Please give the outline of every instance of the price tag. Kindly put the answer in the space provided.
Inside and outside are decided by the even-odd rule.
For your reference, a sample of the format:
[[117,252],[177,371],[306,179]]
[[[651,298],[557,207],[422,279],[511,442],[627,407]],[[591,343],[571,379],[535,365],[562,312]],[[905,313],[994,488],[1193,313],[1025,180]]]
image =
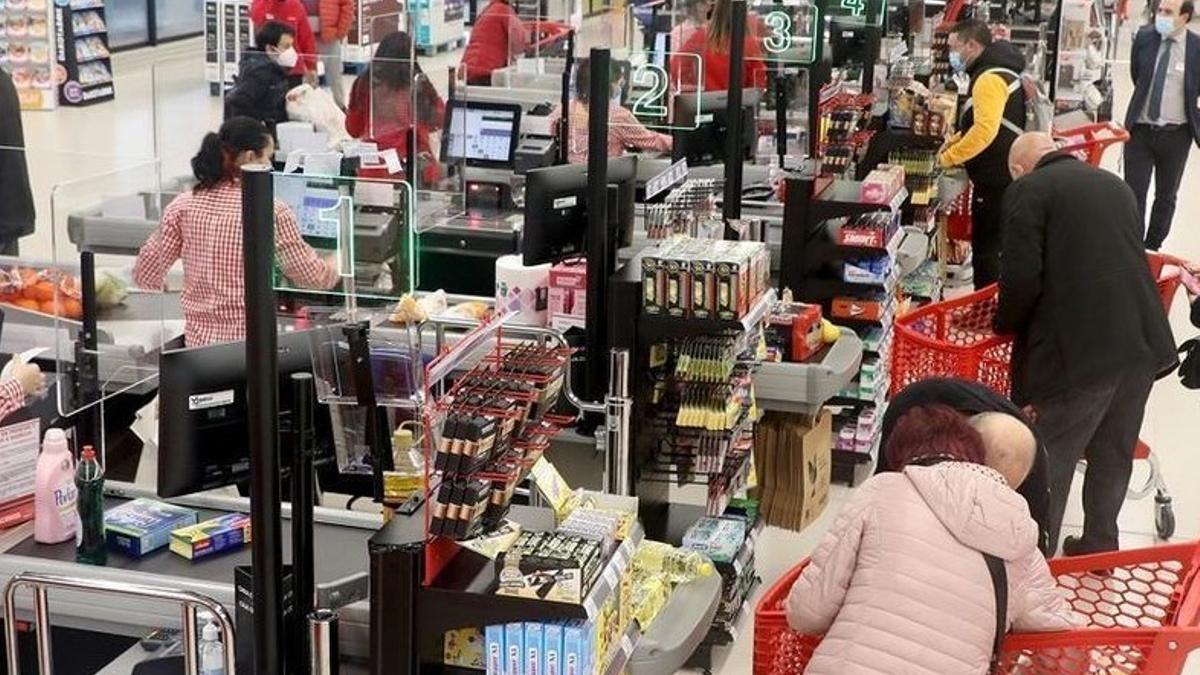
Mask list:
[[605,581],[615,590],[618,588],[620,581],[620,577],[615,565],[610,565],[605,569],[604,576]]

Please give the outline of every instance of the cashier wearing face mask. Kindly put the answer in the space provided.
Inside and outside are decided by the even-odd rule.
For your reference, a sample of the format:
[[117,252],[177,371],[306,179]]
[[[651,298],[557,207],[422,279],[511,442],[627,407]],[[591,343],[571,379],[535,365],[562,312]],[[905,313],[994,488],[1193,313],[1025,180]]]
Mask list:
[[1141,28],[1134,39],[1131,54],[1131,73],[1135,88],[1127,113],[1125,124],[1132,134],[1124,149],[1125,179],[1134,192],[1144,224],[1147,216],[1147,195],[1151,178],[1155,179],[1155,193],[1145,240],[1147,249],[1158,250],[1169,233],[1189,151],[1193,143],[1200,145],[1200,37],[1187,28],[1194,15],[1193,0],[1160,0],[1154,23]]
[[[668,152],[672,149],[672,138],[668,135],[649,130],[626,108],[621,105],[624,81],[619,70],[614,68],[610,77],[612,83],[609,104],[609,123],[607,131],[607,154],[611,157],[622,156],[627,149]],[[568,162],[573,163],[586,163],[588,159],[588,122],[590,103],[590,60],[586,58],[576,59],[577,66],[574,77],[574,95],[569,116],[568,147]],[[552,129],[557,129],[562,120],[561,107],[554,110],[549,119]]]
[[1001,227],[1000,211],[1002,197],[1011,180],[1007,164],[1009,149],[1019,134],[1023,132],[1026,120],[1025,99],[1020,87],[1011,87],[1025,68],[1025,61],[1020,51],[1007,41],[993,40],[990,27],[982,21],[967,20],[954,25],[949,36],[950,59],[952,68],[969,76],[969,89],[959,92],[968,96],[962,107],[955,134],[938,155],[942,167],[965,167],[973,186],[972,219],[972,250],[975,288],[979,289],[997,281],[1000,269]]
[[256,48],[246,50],[243,54],[236,83],[226,96],[225,107],[225,118],[249,117],[265,124],[272,133],[279,122],[287,121],[286,98],[290,85],[288,73],[300,59],[294,45],[294,30],[288,25],[277,22],[267,22],[256,33]]
[[[226,120],[219,132],[206,134],[192,163],[196,186],[178,196],[164,210],[159,227],[140,249],[133,271],[134,282],[141,289],[163,291],[167,273],[177,261],[182,263],[183,279],[181,301],[185,322],[185,340],[188,347],[243,340],[245,336],[245,308],[243,264],[243,243],[242,166],[267,163],[274,152],[274,144],[264,125],[250,118],[236,117]],[[296,286],[311,289],[330,289],[338,283],[338,276],[333,261],[322,258],[302,239],[295,214],[281,201],[275,201],[275,256],[280,272]]]

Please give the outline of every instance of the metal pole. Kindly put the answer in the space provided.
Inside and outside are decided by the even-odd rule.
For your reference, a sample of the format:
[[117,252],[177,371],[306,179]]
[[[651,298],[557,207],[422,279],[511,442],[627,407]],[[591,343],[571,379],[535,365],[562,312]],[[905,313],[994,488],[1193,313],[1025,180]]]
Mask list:
[[625,349],[613,349],[610,353],[609,369],[610,379],[608,396],[606,400],[607,420],[607,431],[605,447],[607,453],[606,478],[607,491],[612,494],[625,495],[632,495],[630,475],[631,425],[633,403],[629,390],[629,351]]
[[585,375],[585,399],[598,401],[604,390],[603,382],[605,375],[604,360],[599,356],[607,350],[607,281],[611,270],[605,268],[609,257],[607,155],[610,89],[610,50],[594,47],[590,52],[589,128],[588,145],[588,216],[586,241],[587,277],[586,310],[586,349],[591,356]]
[[98,366],[98,323],[95,281],[95,254],[91,251],[83,251],[80,255],[80,272],[82,307],[82,327],[77,339],[75,372],[76,409],[84,409],[77,422],[76,444],[78,448],[88,444],[100,449],[102,458],[106,459],[100,421],[100,392]]
[[[39,586],[34,589],[35,611],[35,619],[39,675],[53,675],[53,664],[47,589],[43,586]],[[20,672],[18,664],[17,670],[10,671],[15,675]]]
[[196,632],[196,607],[188,602],[181,605],[181,634],[185,671],[186,675],[196,675],[198,671],[198,644]]
[[786,169],[785,162],[787,151],[787,121],[788,105],[787,77],[784,63],[780,60],[775,65],[775,102],[776,142],[779,165],[780,170]]
[[246,370],[251,482],[251,507],[254,632],[255,675],[283,675],[284,641],[280,486],[279,482],[277,341],[273,281],[274,243],[274,204],[272,175],[267,165],[243,166],[243,235],[246,318]]
[[569,162],[568,146],[570,139],[570,108],[571,96],[570,85],[572,72],[575,64],[574,52],[575,48],[575,29],[568,31],[564,70],[562,77],[561,102],[561,113],[558,132],[559,136],[559,164],[565,164]]
[[732,0],[730,63],[727,106],[728,132],[725,157],[725,185],[723,207],[723,217],[725,221],[724,239],[738,239],[738,233],[729,225],[729,221],[740,219],[744,159],[742,155],[743,137],[746,131],[743,127],[743,69],[745,49],[746,15],[746,0]]
[[338,675],[339,671],[338,644],[338,614],[330,610],[316,610],[308,616],[308,641],[310,649],[311,659],[308,665],[311,675]]
[[304,634],[306,618],[313,609],[315,584],[313,534],[314,482],[313,423],[314,413],[314,379],[310,373],[296,373],[291,376],[294,403],[293,418],[292,540],[292,563],[294,602],[291,634],[297,637],[292,642],[292,661],[288,671],[294,675],[308,675],[310,663],[307,642],[298,637]]

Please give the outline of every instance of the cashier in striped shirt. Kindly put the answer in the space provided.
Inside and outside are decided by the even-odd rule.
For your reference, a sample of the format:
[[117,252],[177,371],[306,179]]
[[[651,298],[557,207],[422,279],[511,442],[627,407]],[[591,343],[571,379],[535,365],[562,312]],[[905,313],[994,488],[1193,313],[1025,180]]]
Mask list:
[[44,391],[46,384],[45,378],[39,367],[33,364],[21,362],[13,365],[10,372],[0,383],[0,425],[7,417],[26,406],[26,399]]
[[[228,118],[218,133],[208,133],[192,163],[197,186],[177,197],[164,211],[160,225],[141,248],[133,270],[134,283],[143,289],[163,290],[167,273],[177,260],[182,262],[184,277],[181,301],[185,322],[185,343],[190,347],[245,339],[242,196],[241,175],[243,165],[268,163],[275,150],[271,135],[261,122],[245,117]],[[282,202],[275,201],[275,256],[281,272],[297,287],[318,290],[332,289],[339,281],[333,259],[324,259],[302,239],[295,214]]]

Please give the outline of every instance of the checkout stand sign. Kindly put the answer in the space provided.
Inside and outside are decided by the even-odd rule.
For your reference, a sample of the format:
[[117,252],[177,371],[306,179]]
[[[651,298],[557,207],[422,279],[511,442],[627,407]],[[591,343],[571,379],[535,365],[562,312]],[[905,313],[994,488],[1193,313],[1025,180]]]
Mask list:
[[[690,53],[642,51],[631,54],[629,75],[630,93],[626,104],[641,124],[651,129],[682,130],[696,129],[703,120],[699,118],[684,120],[679,119],[672,112],[672,102],[683,96],[693,98],[692,109],[696,109],[700,103],[701,91],[694,83],[703,81],[702,72],[703,65],[701,57],[697,54]],[[610,126],[622,125],[610,119]]]
[[296,215],[302,237],[324,257],[334,257],[341,284],[330,291],[301,290],[292,285],[276,270],[276,290],[285,291],[394,300],[412,291],[416,284],[416,260],[413,227],[413,191],[409,182],[397,180],[351,178],[278,172],[275,176],[275,197],[288,205]]
[[[813,38],[821,33],[822,8],[818,5],[799,0],[763,1],[750,4],[746,31],[758,39],[761,56],[746,58],[776,63],[799,65],[808,65],[819,61],[821,40]],[[828,4],[866,2],[871,0],[828,0]]]

